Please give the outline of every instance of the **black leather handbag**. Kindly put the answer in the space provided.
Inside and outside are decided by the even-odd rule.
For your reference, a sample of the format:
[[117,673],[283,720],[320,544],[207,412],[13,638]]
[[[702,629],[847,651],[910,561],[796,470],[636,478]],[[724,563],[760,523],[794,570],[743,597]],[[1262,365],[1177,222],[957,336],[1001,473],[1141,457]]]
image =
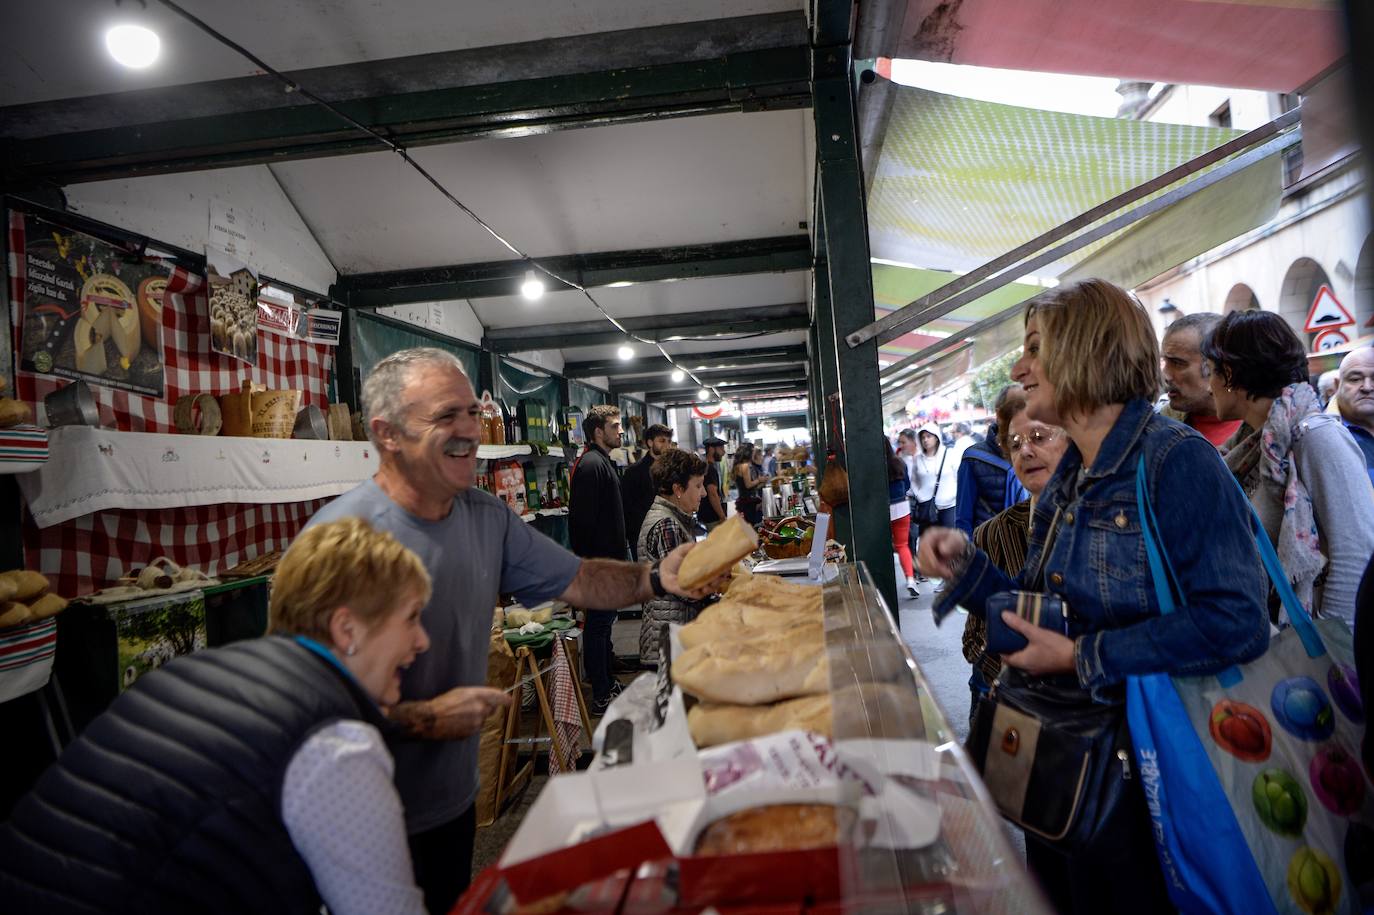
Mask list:
[[[1086,846],[1126,805],[1131,786],[1131,745],[1124,700],[1110,704],[1094,701],[1089,692],[1067,677],[1055,678],[1033,677],[1006,668],[986,697],[980,698],[966,748],[1003,816],[1019,826],[1070,854]],[[1058,531],[1062,512],[1055,512],[1034,581],[1042,581],[1043,568]]]
[[1001,814],[1022,828],[1069,853],[1085,847],[1124,804],[1132,780],[1131,747],[1124,702],[1109,705],[1093,701],[1085,690],[1043,679],[1009,678],[1006,673],[979,702],[967,748]]

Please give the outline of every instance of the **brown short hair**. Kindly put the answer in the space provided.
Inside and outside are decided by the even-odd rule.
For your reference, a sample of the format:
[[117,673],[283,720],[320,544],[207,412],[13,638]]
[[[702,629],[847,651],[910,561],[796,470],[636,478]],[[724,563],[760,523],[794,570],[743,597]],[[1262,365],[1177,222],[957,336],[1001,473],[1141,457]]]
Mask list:
[[1026,306],[1025,321],[1037,317],[1041,339],[1040,360],[1047,378],[1055,386],[1055,406],[1061,420],[1105,406],[1142,398],[1153,401],[1161,390],[1160,349],[1152,324],[1143,306],[1123,289],[1103,279],[1089,279],[1059,287],[1035,297]]
[[591,407],[582,422],[583,434],[589,444],[593,441],[595,431],[603,429],[608,421],[617,419],[622,415],[619,407],[601,404]]
[[335,610],[345,605],[367,626],[382,620],[402,599],[414,596],[427,602],[431,592],[431,580],[418,556],[388,532],[376,530],[363,519],[352,517],[311,526],[296,538],[277,566],[271,587],[269,631],[286,634],[303,635],[330,645],[329,620]]
[[1285,319],[1273,312],[1247,310],[1227,314],[1201,343],[1201,354],[1215,365],[1225,383],[1239,387],[1254,397],[1277,398],[1287,385],[1309,381],[1306,347]]
[[1026,395],[1020,383],[1006,386],[998,397],[995,414],[997,425],[997,442],[1004,455],[1009,456],[1010,424],[1013,418],[1025,409],[1026,403]]
[[662,495],[671,495],[673,483],[686,488],[692,476],[704,476],[707,470],[707,464],[701,457],[692,452],[675,449],[670,449],[652,463],[650,470],[656,492]]

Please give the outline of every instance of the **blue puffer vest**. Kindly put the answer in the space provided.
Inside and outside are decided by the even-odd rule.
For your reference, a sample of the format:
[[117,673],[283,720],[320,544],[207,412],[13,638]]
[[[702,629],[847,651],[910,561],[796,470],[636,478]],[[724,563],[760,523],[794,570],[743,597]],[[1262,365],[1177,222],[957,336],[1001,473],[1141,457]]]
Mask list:
[[0,909],[7,913],[178,913],[319,912],[321,901],[307,866],[294,847],[282,821],[280,792],[285,770],[300,744],[320,727],[338,719],[359,719],[385,727],[374,703],[342,670],[291,638],[267,637],[197,653],[144,676],[92,723],[46,772],[0,830]]

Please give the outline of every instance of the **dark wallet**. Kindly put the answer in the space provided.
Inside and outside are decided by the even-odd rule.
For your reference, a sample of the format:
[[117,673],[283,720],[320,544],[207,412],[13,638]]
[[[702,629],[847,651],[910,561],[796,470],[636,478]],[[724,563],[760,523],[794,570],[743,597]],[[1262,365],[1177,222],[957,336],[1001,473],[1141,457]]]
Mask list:
[[1029,642],[1026,638],[1003,621],[1002,612],[1009,611],[1036,625],[1067,636],[1067,608],[1062,599],[1055,595],[1022,591],[1008,591],[993,595],[986,601],[985,608],[987,635],[987,653],[1004,655],[1023,650]]

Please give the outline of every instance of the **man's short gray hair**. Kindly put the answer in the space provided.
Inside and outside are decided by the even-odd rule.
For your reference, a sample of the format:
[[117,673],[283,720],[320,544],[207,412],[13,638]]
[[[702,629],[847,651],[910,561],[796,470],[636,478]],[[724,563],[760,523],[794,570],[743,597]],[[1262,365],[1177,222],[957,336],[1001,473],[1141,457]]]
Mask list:
[[370,440],[377,444],[371,421],[374,417],[382,419],[391,425],[404,428],[405,413],[404,390],[414,370],[428,366],[450,368],[467,378],[466,373],[459,359],[448,351],[433,347],[417,347],[400,350],[381,360],[372,370],[363,384],[362,401],[364,426]]
[[1318,390],[1323,397],[1330,398],[1334,395],[1340,383],[1340,373],[1339,369],[1334,369],[1323,373],[1319,376],[1318,385]]
[[1224,316],[1213,312],[1197,312],[1182,316],[1168,325],[1164,333],[1165,338],[1183,330],[1197,330],[1199,346],[1212,332],[1221,321]]

